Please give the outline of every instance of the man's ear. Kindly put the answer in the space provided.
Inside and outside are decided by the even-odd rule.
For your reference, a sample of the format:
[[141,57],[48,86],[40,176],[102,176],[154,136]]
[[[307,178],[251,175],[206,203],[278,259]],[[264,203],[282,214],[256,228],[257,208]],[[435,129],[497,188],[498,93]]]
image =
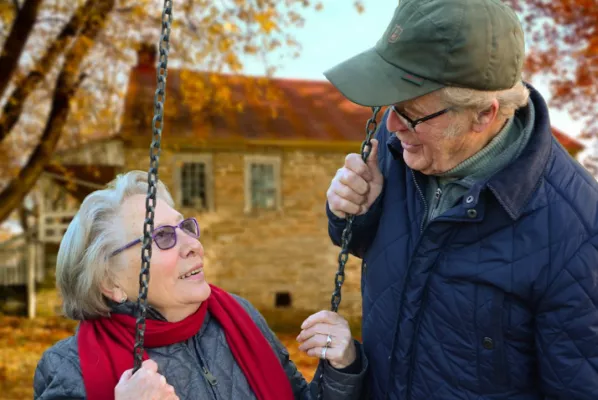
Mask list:
[[477,114],[473,122],[472,127],[473,131],[478,132],[483,132],[487,130],[495,121],[497,117],[499,108],[499,104],[497,99],[494,99],[490,107],[483,111]]

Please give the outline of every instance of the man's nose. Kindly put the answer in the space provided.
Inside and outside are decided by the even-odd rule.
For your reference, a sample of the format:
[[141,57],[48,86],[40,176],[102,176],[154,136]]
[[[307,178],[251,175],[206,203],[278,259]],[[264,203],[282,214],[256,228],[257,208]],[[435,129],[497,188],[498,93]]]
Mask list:
[[386,126],[389,132],[393,132],[404,131],[409,130],[409,128],[404,120],[398,116],[393,110],[389,108],[389,115],[386,121]]

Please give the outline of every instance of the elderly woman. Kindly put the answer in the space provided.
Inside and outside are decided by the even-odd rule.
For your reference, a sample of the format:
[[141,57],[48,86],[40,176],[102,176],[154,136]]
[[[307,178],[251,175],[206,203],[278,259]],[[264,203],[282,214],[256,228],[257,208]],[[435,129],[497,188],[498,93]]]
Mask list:
[[56,276],[67,317],[81,321],[75,335],[59,342],[45,352],[37,367],[34,380],[35,399],[71,399],[255,399],[274,400],[315,398],[321,385],[324,399],[356,399],[360,397],[367,364],[359,343],[352,339],[347,322],[336,313],[322,311],[307,318],[297,339],[301,343],[299,348],[310,356],[323,357],[322,380],[308,384],[289,358],[289,354],[256,309],[245,300],[208,283],[204,274],[204,250],[199,240],[200,232],[196,218],[185,218],[173,208],[173,200],[163,184],[158,184],[148,301],[149,305],[145,338],[145,352],[142,368],[132,375],[135,332],[135,302],[138,292],[138,279],[148,174],[134,171],[117,177],[106,189],[94,192],[86,198],[63,238],[58,255]]

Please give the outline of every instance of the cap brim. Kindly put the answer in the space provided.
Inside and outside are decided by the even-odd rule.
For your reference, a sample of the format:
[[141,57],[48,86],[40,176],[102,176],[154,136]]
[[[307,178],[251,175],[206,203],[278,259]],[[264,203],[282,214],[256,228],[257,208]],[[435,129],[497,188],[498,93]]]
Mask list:
[[445,85],[419,77],[394,65],[389,63],[379,55],[374,47],[353,57],[324,72],[325,77],[348,99],[357,104],[370,107],[390,105],[413,99],[443,88]]

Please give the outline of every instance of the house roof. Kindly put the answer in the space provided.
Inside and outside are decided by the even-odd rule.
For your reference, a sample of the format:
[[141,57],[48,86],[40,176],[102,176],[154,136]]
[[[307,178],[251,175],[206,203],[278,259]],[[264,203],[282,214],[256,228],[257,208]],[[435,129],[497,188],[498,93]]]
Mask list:
[[[240,145],[258,145],[291,146],[312,144],[342,151],[347,147],[354,149],[356,143],[364,140],[366,122],[371,116],[371,109],[351,103],[327,81],[303,80],[215,74],[169,69],[167,81],[165,110],[164,145],[176,147],[236,147]],[[151,139],[151,120],[153,116],[153,102],[156,85],[156,73],[154,68],[146,64],[141,64],[131,71],[121,136],[131,144],[147,148]],[[209,96],[197,95],[206,91],[201,88],[207,80],[218,81],[218,86],[226,88],[220,92],[230,99],[228,106],[222,106],[214,95],[209,99],[210,103],[199,110],[194,108]],[[572,154],[584,149],[582,144],[555,128],[554,135]],[[236,102],[243,103],[242,109],[230,106]],[[382,111],[378,116],[379,122]]]
[[[168,70],[165,110],[165,136],[176,142],[193,140],[198,143],[304,143],[308,142],[323,143],[361,142],[365,136],[365,125],[371,114],[371,110],[348,101],[327,82],[292,79],[266,79],[262,77],[223,75],[211,75],[175,70]],[[135,68],[130,78],[123,124],[122,137],[134,141],[142,133],[146,146],[151,136],[151,119],[153,115],[153,101],[156,84],[156,74],[152,68]],[[210,103],[200,111],[194,109],[194,85],[204,79],[218,79],[220,87],[226,87],[222,92],[230,96],[226,105],[212,97]],[[190,88],[183,87],[188,81]]]

